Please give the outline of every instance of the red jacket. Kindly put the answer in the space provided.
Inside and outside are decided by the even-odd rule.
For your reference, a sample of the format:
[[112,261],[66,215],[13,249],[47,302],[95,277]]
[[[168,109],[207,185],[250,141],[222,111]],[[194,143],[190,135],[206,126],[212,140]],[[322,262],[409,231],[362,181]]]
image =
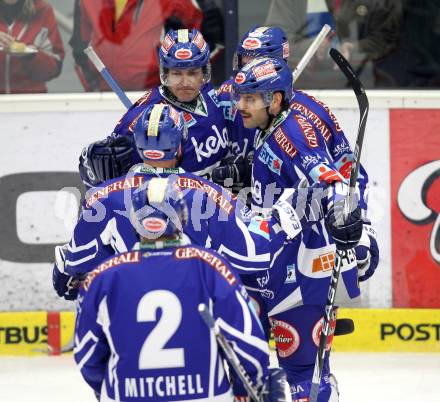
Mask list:
[[172,16],[178,18],[185,27],[191,27],[200,28],[203,13],[192,0],[128,0],[119,19],[115,22],[115,8],[113,0],[77,0],[74,23],[74,32],[70,42],[77,65],[77,71],[86,90],[95,90],[108,91],[109,87],[102,78],[98,76],[93,65],[81,54],[84,48],[91,44],[119,85],[125,90],[141,90],[155,86],[160,83],[159,76],[158,51],[159,44],[164,25],[164,21]]
[[0,50],[0,93],[32,93],[47,92],[46,82],[56,77],[60,74],[64,55],[64,49],[55,19],[52,7],[42,0],[34,0],[36,13],[30,22],[24,21],[18,18],[9,26],[5,20],[0,17],[0,31],[7,32],[18,41],[35,47],[39,52],[23,56],[15,56]]

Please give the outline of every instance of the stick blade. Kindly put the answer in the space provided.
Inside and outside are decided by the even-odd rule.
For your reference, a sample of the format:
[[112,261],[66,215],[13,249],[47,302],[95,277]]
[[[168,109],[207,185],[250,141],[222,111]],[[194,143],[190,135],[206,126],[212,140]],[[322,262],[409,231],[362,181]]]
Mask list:
[[356,95],[364,94],[365,90],[362,85],[357,75],[350,64],[340,52],[336,48],[331,48],[329,53],[334,61],[338,66],[350,83]]

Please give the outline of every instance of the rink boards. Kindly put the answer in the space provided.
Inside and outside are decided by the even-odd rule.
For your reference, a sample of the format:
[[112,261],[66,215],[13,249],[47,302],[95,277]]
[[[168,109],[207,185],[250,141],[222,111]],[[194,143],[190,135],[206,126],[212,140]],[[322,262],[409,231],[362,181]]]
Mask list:
[[[11,140],[3,142],[0,148],[0,263],[0,311],[25,311],[70,310],[71,304],[58,298],[52,289],[51,276],[55,245],[67,242],[77,217],[82,188],[77,171],[78,157],[83,146],[109,135],[124,110],[113,94],[81,94],[61,95],[3,96],[0,100],[0,116],[2,123],[2,133],[10,135]],[[440,249],[440,138],[438,131],[440,124],[440,91],[369,91],[370,109],[361,161],[366,166],[370,179],[370,191],[369,212],[376,225],[381,254],[380,264],[374,276],[362,286],[362,307],[379,308],[440,308]],[[312,93],[329,104],[352,143],[357,130],[359,115],[353,91],[318,91]],[[415,332],[436,331],[422,326]],[[409,329],[404,327],[399,331],[404,336]],[[386,335],[387,343],[394,336]],[[130,96],[134,100],[139,94]]]
[[[352,318],[355,324],[355,330],[353,334],[335,337],[333,341],[333,350],[339,352],[423,352],[427,353],[440,352],[440,309],[340,309],[338,318]],[[0,313],[0,355],[54,355],[71,352],[73,347],[74,319],[74,312],[6,312]]]

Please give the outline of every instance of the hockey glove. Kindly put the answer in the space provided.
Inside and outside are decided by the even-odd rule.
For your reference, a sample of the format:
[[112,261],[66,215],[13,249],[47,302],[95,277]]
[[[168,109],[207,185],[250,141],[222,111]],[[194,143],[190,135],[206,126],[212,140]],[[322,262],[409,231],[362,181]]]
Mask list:
[[362,236],[358,244],[355,249],[358,267],[358,278],[361,283],[371,277],[374,273],[378,265],[379,261],[379,252],[378,245],[376,240],[377,236],[376,232],[372,226],[368,224],[364,224]]
[[363,222],[361,218],[361,210],[358,205],[355,210],[350,212],[347,217],[344,218],[343,214],[344,206],[344,200],[340,200],[333,205],[328,212],[325,219],[326,226],[335,243],[338,250],[347,250],[355,247],[358,243],[362,235],[362,230]]
[[240,154],[236,156],[232,156],[224,159],[221,165],[213,169],[212,174],[212,180],[213,182],[226,187],[231,187],[234,185],[238,185],[241,187],[243,179],[245,169],[244,160]]
[[58,296],[63,297],[67,300],[75,300],[77,297],[79,292],[79,288],[81,284],[81,280],[74,277],[64,272],[65,262],[65,254],[68,245],[67,244],[63,246],[57,246],[55,249],[55,260],[52,277],[53,282],[53,286]]
[[84,148],[79,159],[79,172],[82,180],[88,188],[98,185],[104,181],[119,177],[128,172],[131,166],[138,162],[138,160],[134,160],[135,150],[132,136],[120,136],[118,137],[109,137],[102,141],[95,142]]

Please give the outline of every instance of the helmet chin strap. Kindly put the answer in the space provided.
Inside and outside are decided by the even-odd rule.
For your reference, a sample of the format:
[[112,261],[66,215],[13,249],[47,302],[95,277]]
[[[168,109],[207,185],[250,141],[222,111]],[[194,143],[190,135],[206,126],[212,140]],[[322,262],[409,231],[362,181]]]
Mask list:
[[270,106],[266,106],[265,110],[268,117],[268,120],[266,125],[263,129],[263,130],[267,130],[269,128],[273,121],[275,117],[276,116],[269,112]]

